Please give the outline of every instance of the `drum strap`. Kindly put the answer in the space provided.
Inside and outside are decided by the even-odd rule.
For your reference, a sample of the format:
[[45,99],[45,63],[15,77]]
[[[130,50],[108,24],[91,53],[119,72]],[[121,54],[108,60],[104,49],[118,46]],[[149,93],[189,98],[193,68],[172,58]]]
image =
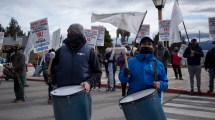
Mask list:
[[155,82],[158,81],[157,71],[157,67],[156,60],[153,61],[154,65],[154,80]]

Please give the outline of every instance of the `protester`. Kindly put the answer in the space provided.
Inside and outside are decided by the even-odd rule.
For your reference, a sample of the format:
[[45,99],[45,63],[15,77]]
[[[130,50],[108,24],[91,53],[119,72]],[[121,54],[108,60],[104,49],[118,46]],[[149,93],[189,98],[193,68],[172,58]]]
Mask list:
[[[84,30],[82,25],[78,24],[71,24],[67,31],[68,32],[67,37],[67,38],[63,41],[65,45],[61,46],[56,52],[54,60],[53,58],[52,71],[51,69],[53,83],[56,83],[57,87],[61,87],[73,85],[80,85],[84,87],[88,96],[89,100],[89,103],[91,103],[91,99],[90,90],[93,85],[95,80],[101,77],[102,72],[100,68],[99,62],[95,53],[91,47],[86,44],[86,40],[84,36]],[[89,110],[90,117],[91,115],[91,108],[92,110],[91,106]]]
[[179,75],[179,79],[182,80],[183,80],[181,70],[181,65],[180,67],[181,62],[181,58],[178,54],[179,49],[177,48],[179,47],[175,47],[171,58],[173,58],[171,60],[173,69],[175,76],[175,80],[176,78],[177,80]]
[[206,92],[209,93],[213,92],[214,88],[215,71],[215,41],[213,41],[212,44],[213,44],[213,48],[207,52],[204,64],[205,70],[209,72],[209,90]]
[[[100,92],[101,90],[101,77],[97,77],[99,78],[95,79],[93,88],[94,92],[97,85]],[[100,68],[102,64],[102,58],[101,53],[100,55],[97,51],[97,57],[99,62]]]
[[[137,55],[133,57],[128,60],[128,67],[130,68],[126,68],[125,65],[121,70],[119,74],[119,79],[121,82],[122,83],[128,83],[129,85],[127,94],[129,95],[136,92],[147,89],[152,88],[154,88],[158,90],[158,94],[160,99],[161,97],[161,92],[167,90],[168,86],[168,81],[165,70],[164,66],[160,61],[156,59],[153,53],[154,49],[153,46],[154,42],[151,38],[147,37],[143,37],[141,40],[140,45],[140,54]],[[157,73],[156,76],[158,77],[155,77],[154,62],[155,64],[157,69]]]
[[167,75],[168,60],[168,59],[170,56],[170,54],[168,48],[166,48],[163,44],[163,42],[159,41],[161,42],[158,42],[157,46],[156,44],[156,48],[154,52],[154,53],[157,59],[161,61],[164,65],[166,72]]
[[[106,91],[111,91],[111,92],[115,91],[115,81],[116,83],[115,79],[115,75],[117,68],[116,63],[116,59],[114,55],[112,59],[110,58],[111,56],[112,51],[109,52],[107,52],[104,59],[105,64],[108,66],[107,71],[107,76],[108,80],[107,83],[107,87]],[[110,74],[110,71],[113,72],[113,75]],[[112,67],[111,65],[112,63]],[[111,67],[113,68],[110,68]]]
[[49,104],[52,103],[52,99],[51,94],[50,94],[53,89],[52,81],[50,80],[48,80],[48,68],[50,60],[50,54],[51,52],[55,52],[55,50],[54,49],[50,49],[46,55],[45,53],[45,59],[42,64],[43,75],[45,82],[48,86],[48,102]]
[[14,75],[14,87],[15,97],[16,97],[14,101],[12,102],[16,103],[20,103],[25,101],[24,83],[24,82],[26,74],[26,68],[25,59],[25,55],[20,51],[19,50],[18,46],[14,45],[16,46],[13,46],[14,53],[10,58],[10,59],[12,63]]
[[198,45],[196,37],[195,39],[194,37],[191,41],[191,42],[186,49],[183,55],[184,58],[187,58],[188,66],[188,70],[190,77],[190,85],[191,89],[190,94],[193,95],[194,93],[194,76],[196,76],[197,83],[198,93],[201,94],[201,62],[200,64],[201,60],[201,57],[205,56],[204,55],[201,47]]
[[[125,60],[123,56],[125,55],[121,53],[118,58],[117,60],[117,64],[120,68],[120,71],[122,69],[125,64]],[[127,83],[121,83],[122,97],[125,97],[126,95],[126,91]],[[130,57],[130,53],[128,52],[125,54],[127,55],[127,59],[131,58]],[[127,48],[127,50],[128,50],[128,49]]]

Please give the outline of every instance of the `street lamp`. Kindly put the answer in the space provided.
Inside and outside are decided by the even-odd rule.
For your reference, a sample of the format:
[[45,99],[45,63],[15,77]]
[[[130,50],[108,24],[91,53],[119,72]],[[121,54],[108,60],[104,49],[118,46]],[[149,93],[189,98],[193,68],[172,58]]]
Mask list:
[[158,10],[158,19],[161,20],[162,20],[162,9],[164,6],[166,2],[166,0],[153,0],[153,2],[155,6]]

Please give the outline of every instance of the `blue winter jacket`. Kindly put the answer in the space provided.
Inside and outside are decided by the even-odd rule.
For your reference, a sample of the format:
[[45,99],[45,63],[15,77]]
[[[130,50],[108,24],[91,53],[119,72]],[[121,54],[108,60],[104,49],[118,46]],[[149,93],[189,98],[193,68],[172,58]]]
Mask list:
[[130,77],[125,77],[124,74],[125,66],[122,68],[119,74],[119,79],[121,82],[122,83],[129,83],[129,86],[127,94],[129,94],[128,95],[136,92],[139,91],[151,88],[154,88],[153,84],[154,80],[154,62],[152,61],[156,61],[157,67],[158,80],[160,83],[160,89],[158,90],[158,94],[161,99],[161,91],[166,91],[168,88],[168,80],[166,74],[165,69],[162,63],[155,58],[153,54],[138,54],[138,55],[128,60],[128,64],[130,72]]

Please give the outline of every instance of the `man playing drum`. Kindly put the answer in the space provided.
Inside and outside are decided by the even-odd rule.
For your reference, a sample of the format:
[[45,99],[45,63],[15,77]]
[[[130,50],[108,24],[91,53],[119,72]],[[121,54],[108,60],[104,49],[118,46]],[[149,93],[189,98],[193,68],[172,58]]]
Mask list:
[[[82,25],[78,24],[71,24],[67,31],[68,32],[67,37],[63,42],[66,44],[59,48],[56,52],[55,58],[53,60],[51,74],[52,72],[52,77],[53,83],[56,83],[57,87],[62,87],[74,85],[79,85],[83,86],[88,94],[90,105],[91,103],[91,97],[89,92],[93,85],[95,80],[96,80],[101,77],[102,72],[99,63],[98,59],[95,53],[91,47],[89,47],[84,36],[84,30]],[[90,108],[90,115],[91,113],[91,106]]]
[[[160,61],[156,59],[153,53],[154,49],[153,45],[154,43],[154,41],[149,37],[144,37],[141,39],[140,46],[140,53],[134,57],[133,57],[128,60],[128,68],[127,69],[125,65],[121,70],[119,74],[119,79],[121,82],[122,83],[129,83],[129,87],[128,90],[127,95],[143,90],[151,88],[154,88],[158,90],[158,95],[160,99],[161,97],[161,92],[167,90],[168,86],[168,80],[166,74],[165,69],[163,65]],[[155,71],[156,68],[156,73]]]

